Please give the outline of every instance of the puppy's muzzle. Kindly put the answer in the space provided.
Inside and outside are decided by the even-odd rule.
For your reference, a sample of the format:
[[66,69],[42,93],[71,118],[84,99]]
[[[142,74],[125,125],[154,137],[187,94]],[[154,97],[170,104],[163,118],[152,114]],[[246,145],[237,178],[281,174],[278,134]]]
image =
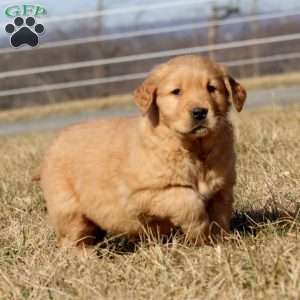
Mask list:
[[206,119],[208,113],[208,109],[206,108],[196,107],[194,108],[193,109],[191,113],[192,117],[195,121],[201,121]]

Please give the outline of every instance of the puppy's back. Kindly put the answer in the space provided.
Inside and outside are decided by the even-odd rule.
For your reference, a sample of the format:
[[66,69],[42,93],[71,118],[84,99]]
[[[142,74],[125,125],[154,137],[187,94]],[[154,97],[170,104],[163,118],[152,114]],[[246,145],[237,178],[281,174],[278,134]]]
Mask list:
[[109,156],[114,151],[118,152],[118,148],[121,147],[124,151],[124,147],[135,129],[136,125],[136,121],[135,118],[111,118],[109,119],[103,119],[74,125],[62,131],[50,147],[45,157],[44,163],[52,159],[53,156],[60,159],[80,161],[88,156],[85,155],[97,152],[99,157],[100,155]]
[[135,118],[110,118],[84,123],[72,126],[64,130],[56,139],[46,154],[41,169],[41,184],[47,201],[56,194],[55,190],[63,184],[72,188],[75,194],[78,190],[81,194],[86,188],[98,190],[101,185],[104,185],[116,177],[116,172],[120,172],[126,161],[127,156],[132,152],[130,149],[135,142],[137,133],[138,120]]

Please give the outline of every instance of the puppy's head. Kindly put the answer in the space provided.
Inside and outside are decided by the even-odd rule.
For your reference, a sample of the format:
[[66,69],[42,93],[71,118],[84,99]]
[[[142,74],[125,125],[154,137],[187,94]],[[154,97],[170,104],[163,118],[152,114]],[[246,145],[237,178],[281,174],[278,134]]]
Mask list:
[[207,59],[196,56],[180,56],[156,67],[150,74],[143,84],[136,89],[134,93],[136,104],[143,114],[148,115],[154,124],[162,123],[176,132],[189,137],[197,138],[206,136],[215,130],[218,126],[225,118],[232,103],[237,111],[241,111],[246,98],[246,92],[244,88],[224,71],[220,66]]

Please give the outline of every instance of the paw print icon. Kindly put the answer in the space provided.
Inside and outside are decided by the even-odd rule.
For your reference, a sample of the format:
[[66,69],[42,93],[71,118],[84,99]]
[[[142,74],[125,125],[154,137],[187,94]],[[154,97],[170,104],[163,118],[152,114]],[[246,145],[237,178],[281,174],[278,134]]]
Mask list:
[[10,23],[6,25],[5,30],[7,33],[11,35],[10,40],[12,46],[17,48],[18,47],[22,45],[26,45],[26,44],[32,47],[34,47],[38,45],[39,41],[39,36],[44,33],[45,29],[43,25],[38,23],[37,25],[36,22],[34,18],[32,17],[28,17],[25,19],[21,17],[16,17],[13,23]]

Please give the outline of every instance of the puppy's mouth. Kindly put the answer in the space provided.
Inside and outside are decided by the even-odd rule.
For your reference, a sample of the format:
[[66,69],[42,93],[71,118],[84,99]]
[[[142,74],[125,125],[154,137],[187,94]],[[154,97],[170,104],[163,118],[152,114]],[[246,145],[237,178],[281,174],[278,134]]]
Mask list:
[[194,133],[200,130],[205,129],[207,128],[202,124],[197,124],[199,125],[194,126],[190,132],[190,133]]
[[201,123],[196,125],[189,130],[184,130],[176,129],[175,127],[175,131],[182,136],[185,136],[193,139],[196,138],[200,138],[205,136],[209,134],[210,130],[210,128],[205,124]]
[[199,124],[193,128],[189,133],[190,134],[191,134],[198,137],[204,136],[208,134],[209,130],[207,127],[202,124]]

